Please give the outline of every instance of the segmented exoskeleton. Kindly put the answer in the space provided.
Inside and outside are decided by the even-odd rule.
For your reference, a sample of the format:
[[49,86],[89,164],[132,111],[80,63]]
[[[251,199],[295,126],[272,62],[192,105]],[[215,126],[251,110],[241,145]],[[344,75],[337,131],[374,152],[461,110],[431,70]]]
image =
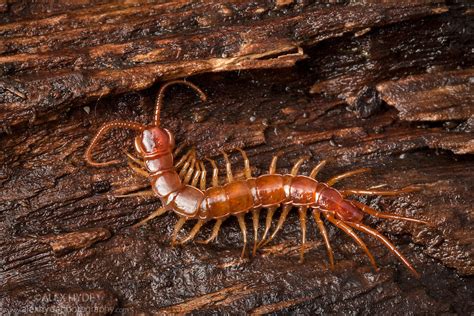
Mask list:
[[[183,84],[195,90],[204,102],[207,96],[195,85],[186,81],[171,81],[161,87],[157,99],[153,124],[146,126],[135,122],[123,121],[115,121],[107,123],[97,132],[85,154],[86,161],[93,166],[108,166],[119,161],[95,162],[92,157],[92,150],[102,135],[114,128],[134,129],[140,133],[135,139],[135,148],[141,159],[128,154],[130,167],[138,173],[150,179],[152,190],[148,192],[160,198],[163,206],[133,226],[138,227],[168,211],[174,212],[179,218],[174,228],[171,239],[173,245],[177,243],[183,244],[194,239],[205,222],[216,220],[210,237],[202,242],[207,244],[216,238],[224,220],[230,216],[236,216],[243,235],[242,257],[246,252],[247,240],[245,214],[252,213],[254,236],[253,255],[262,246],[271,241],[282,227],[290,210],[296,207],[298,210],[302,233],[300,259],[303,259],[306,240],[306,217],[309,209],[323,237],[327,250],[331,268],[334,267],[333,253],[323,221],[323,218],[349,235],[366,253],[373,266],[377,268],[375,260],[363,240],[355,233],[354,229],[373,236],[380,241],[405,264],[414,275],[418,274],[409,262],[384,235],[362,223],[365,213],[379,218],[403,220],[418,223],[427,223],[421,220],[380,212],[358,201],[346,199],[348,195],[394,195],[414,191],[416,187],[409,187],[399,190],[386,191],[368,190],[336,190],[332,186],[341,179],[367,171],[369,169],[360,169],[341,174],[331,178],[325,184],[314,179],[326,162],[322,161],[314,167],[308,176],[298,175],[298,170],[305,159],[300,159],[294,166],[289,174],[276,174],[277,156],[273,157],[268,173],[257,177],[252,176],[247,155],[242,149],[238,148],[244,159],[244,179],[234,179],[227,153],[222,152],[226,163],[227,183],[220,185],[218,181],[218,169],[214,160],[208,159],[213,169],[212,186],[208,189],[206,183],[207,173],[203,162],[197,160],[195,150],[191,149],[175,163],[174,159],[182,147],[173,153],[175,145],[174,137],[170,131],[160,127],[160,114],[165,90],[172,84]],[[177,242],[177,235],[187,220],[197,221],[188,236]],[[260,241],[258,237],[260,209],[267,209],[264,232]],[[282,211],[275,228],[269,236],[274,213],[281,205]]]

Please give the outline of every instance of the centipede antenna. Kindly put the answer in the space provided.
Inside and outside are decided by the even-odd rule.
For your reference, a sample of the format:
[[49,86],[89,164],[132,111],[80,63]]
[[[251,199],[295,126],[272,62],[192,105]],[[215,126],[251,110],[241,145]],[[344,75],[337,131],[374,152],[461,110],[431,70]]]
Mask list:
[[114,160],[106,162],[95,162],[92,157],[92,150],[98,142],[101,136],[102,136],[110,130],[114,128],[132,129],[138,131],[143,131],[144,127],[143,125],[135,122],[123,121],[115,121],[107,123],[102,126],[94,137],[92,141],[86,151],[84,157],[86,162],[92,166],[99,167],[112,165],[121,162],[118,160]]
[[174,80],[176,81],[171,81],[164,84],[160,89],[157,98],[154,117],[154,121],[153,121],[155,126],[159,126],[160,124],[160,113],[164,98],[166,89],[170,86],[176,84],[182,84],[186,85],[196,91],[200,98],[203,102],[207,100],[207,96],[206,95],[200,88],[193,84],[193,83],[182,80]]

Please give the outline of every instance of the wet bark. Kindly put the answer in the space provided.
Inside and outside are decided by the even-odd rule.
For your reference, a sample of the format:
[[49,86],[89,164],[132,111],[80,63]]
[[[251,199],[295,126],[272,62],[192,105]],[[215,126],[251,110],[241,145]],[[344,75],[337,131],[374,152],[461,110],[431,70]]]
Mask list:
[[[473,106],[472,9],[467,4],[359,5],[325,5],[288,1],[240,2],[207,2],[174,1],[161,4],[104,4],[100,1],[83,2],[79,5],[64,1],[51,7],[14,1],[0,6],[0,116],[2,131],[0,139],[0,310],[7,312],[84,311],[98,314],[147,312],[190,313],[372,313],[376,314],[425,313],[473,313],[471,296],[474,290],[473,223]],[[427,220],[431,226],[368,218],[364,222],[386,235],[405,254],[422,276],[415,280],[390,252],[375,240],[362,235],[382,269],[374,272],[362,251],[342,232],[326,222],[336,259],[336,270],[329,270],[325,247],[315,223],[308,217],[308,244],[304,263],[298,263],[301,232],[296,210],[291,213],[280,235],[254,257],[239,261],[242,239],[236,219],[226,220],[216,242],[205,246],[192,243],[178,248],[168,246],[176,215],[168,214],[135,231],[131,226],[161,205],[156,198],[120,198],[116,196],[149,189],[148,181],[129,170],[122,150],[133,152],[133,133],[115,130],[93,154],[98,160],[123,159],[124,164],[96,169],[85,164],[82,154],[96,131],[106,121],[124,119],[146,123],[151,120],[155,95],[162,81],[185,77],[206,91],[209,100],[202,104],[187,88],[170,88],[162,114],[162,124],[174,133],[178,143],[196,147],[199,157],[216,158],[223,176],[225,168],[219,150],[230,151],[236,177],[242,175],[243,160],[234,148],[246,149],[255,175],[266,173],[272,156],[279,153],[278,173],[286,173],[301,156],[309,157],[300,170],[305,175],[322,159],[329,160],[319,179],[362,167],[370,167],[372,172],[343,180],[337,188],[402,187],[417,184],[421,191],[390,197],[353,197],[379,210]],[[197,237],[208,237],[213,225],[208,222]]]

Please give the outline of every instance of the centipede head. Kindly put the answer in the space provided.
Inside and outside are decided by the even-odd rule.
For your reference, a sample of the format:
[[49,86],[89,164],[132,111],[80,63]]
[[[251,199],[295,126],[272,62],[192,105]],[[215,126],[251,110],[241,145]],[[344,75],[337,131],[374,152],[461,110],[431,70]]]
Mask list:
[[174,138],[170,131],[160,127],[160,113],[163,101],[165,89],[170,86],[176,84],[182,84],[191,88],[197,92],[202,100],[206,100],[206,95],[198,87],[191,83],[183,80],[176,80],[164,84],[159,91],[156,103],[153,125],[149,126],[145,126],[137,122],[125,121],[115,121],[104,124],[99,130],[91,142],[85,153],[85,161],[92,166],[101,167],[119,163],[119,159],[105,162],[96,162],[92,157],[92,150],[97,145],[99,138],[106,134],[110,130],[115,128],[124,129],[132,129],[141,133],[135,138],[135,149],[141,154],[143,158],[152,158],[172,151],[175,144]]
[[175,145],[174,137],[168,129],[162,128],[158,126],[147,126],[135,139],[135,147],[138,153],[139,153],[144,157],[149,157],[166,153],[171,152]]
[[135,138],[135,149],[145,158],[149,158],[166,153],[171,152],[176,144],[173,136],[169,130],[160,127],[160,114],[165,90],[170,86],[176,84],[181,84],[189,87],[196,91],[203,102],[206,100],[206,96],[203,91],[193,84],[183,80],[176,80],[168,82],[161,87],[157,98],[154,118],[152,126],[148,126],[142,131],[140,135]]

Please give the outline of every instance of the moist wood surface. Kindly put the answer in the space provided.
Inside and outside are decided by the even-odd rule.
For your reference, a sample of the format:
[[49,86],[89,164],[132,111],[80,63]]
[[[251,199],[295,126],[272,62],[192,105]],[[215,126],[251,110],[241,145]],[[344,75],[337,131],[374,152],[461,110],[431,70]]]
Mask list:
[[[65,1],[50,7],[13,1],[0,7],[0,118],[3,131],[0,137],[0,311],[4,312],[92,311],[98,314],[147,312],[188,313],[352,313],[397,314],[404,310],[414,313],[471,313],[474,287],[473,202],[472,34],[472,9],[467,4],[359,5],[321,5],[288,1],[240,2],[201,2],[179,1],[138,5],[139,0],[115,5],[90,0],[79,5]],[[417,183],[423,190],[392,198],[362,196],[357,199],[378,209],[430,221],[431,227],[369,218],[366,222],[389,237],[417,268],[422,277],[417,281],[380,243],[363,235],[382,269],[375,273],[361,250],[346,235],[327,224],[336,259],[336,271],[329,271],[325,247],[313,222],[308,227],[309,244],[303,264],[298,263],[300,232],[297,211],[291,213],[281,234],[253,258],[240,262],[242,239],[236,219],[225,221],[217,242],[206,246],[195,244],[172,248],[168,241],[177,216],[167,215],[136,231],[129,227],[161,205],[155,198],[119,198],[115,196],[148,189],[148,182],[132,173],[125,163],[115,167],[95,168],[86,165],[82,154],[95,132],[105,122],[117,119],[151,122],[155,95],[162,81],[185,77],[207,92],[209,101],[202,103],[185,87],[170,88],[162,114],[162,124],[174,133],[178,142],[196,147],[199,156],[217,159],[223,176],[225,171],[219,150],[230,151],[235,175],[242,175],[243,159],[233,148],[240,147],[247,150],[255,176],[266,172],[273,154],[280,153],[278,171],[285,174],[302,155],[309,158],[300,170],[306,175],[321,158],[330,160],[319,180],[356,168],[371,167],[370,173],[349,178],[337,185],[342,188],[366,188],[381,185],[395,189]],[[99,159],[124,158],[123,149],[132,152],[133,133],[116,130],[94,154]],[[205,225],[198,238],[209,236],[212,223]]]

